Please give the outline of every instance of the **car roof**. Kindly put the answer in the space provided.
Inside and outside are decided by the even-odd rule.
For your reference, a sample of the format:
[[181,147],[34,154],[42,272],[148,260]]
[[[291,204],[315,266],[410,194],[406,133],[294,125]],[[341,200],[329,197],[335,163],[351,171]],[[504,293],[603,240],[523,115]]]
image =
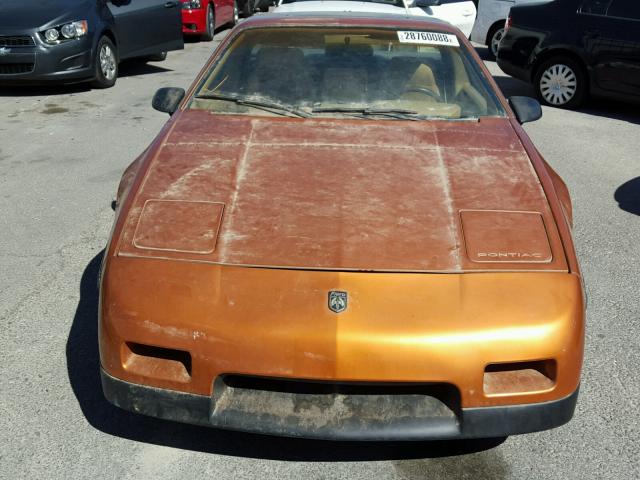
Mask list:
[[433,29],[454,34],[459,33],[458,29],[447,22],[439,19],[403,14],[395,14],[391,15],[372,12],[285,12],[281,13],[270,13],[253,16],[239,24],[236,28],[240,30],[248,28],[261,27],[296,26],[345,27],[359,27],[366,26],[371,27],[425,29]]

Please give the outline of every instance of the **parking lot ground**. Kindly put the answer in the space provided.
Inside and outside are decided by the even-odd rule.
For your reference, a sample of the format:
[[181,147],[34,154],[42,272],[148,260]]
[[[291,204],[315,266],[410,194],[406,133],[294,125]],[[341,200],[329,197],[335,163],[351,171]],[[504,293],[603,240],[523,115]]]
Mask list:
[[[543,119],[525,127],[541,152],[568,183],[574,202],[576,242],[590,296],[583,382],[576,417],[567,425],[556,430],[490,442],[418,443],[336,443],[263,437],[181,425],[129,414],[109,405],[103,398],[99,380],[96,330],[98,265],[114,217],[110,207],[121,172],[152,140],[168,117],[151,109],[150,97],[161,86],[188,86],[216,43],[188,43],[184,51],[170,53],[166,62],[144,65],[126,64],[114,89],[93,91],[84,86],[0,89],[0,479],[41,478],[150,478],[387,479],[640,479],[640,347],[640,108],[596,101],[578,113],[545,107]],[[531,94],[529,87],[502,75],[493,62],[488,65],[507,94]]]

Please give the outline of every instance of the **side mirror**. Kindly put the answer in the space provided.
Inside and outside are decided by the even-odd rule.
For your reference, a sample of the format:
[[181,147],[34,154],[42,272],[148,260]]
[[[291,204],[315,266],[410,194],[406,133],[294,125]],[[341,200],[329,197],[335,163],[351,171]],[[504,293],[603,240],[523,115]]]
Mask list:
[[415,0],[415,6],[417,7],[426,8],[434,6],[438,6],[441,4],[441,0]]
[[183,88],[169,87],[167,88],[161,88],[155,92],[152,102],[152,107],[156,110],[172,115],[178,108],[186,93]]
[[510,105],[514,112],[519,123],[522,124],[535,121],[542,117],[542,110],[539,102],[531,97],[521,96],[513,96],[508,99]]

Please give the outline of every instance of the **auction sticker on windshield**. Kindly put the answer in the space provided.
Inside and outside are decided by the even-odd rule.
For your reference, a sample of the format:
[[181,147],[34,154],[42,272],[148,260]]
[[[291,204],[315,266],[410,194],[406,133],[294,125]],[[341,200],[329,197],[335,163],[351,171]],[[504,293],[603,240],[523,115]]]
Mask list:
[[398,38],[401,43],[436,45],[442,45],[459,47],[460,45],[456,35],[436,32],[412,31],[398,31]]

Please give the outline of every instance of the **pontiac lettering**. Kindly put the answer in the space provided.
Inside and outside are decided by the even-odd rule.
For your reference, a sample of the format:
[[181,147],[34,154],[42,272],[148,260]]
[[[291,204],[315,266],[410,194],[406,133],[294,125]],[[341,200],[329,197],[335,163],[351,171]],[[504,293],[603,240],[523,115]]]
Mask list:
[[511,252],[482,252],[477,254],[478,257],[483,258],[502,258],[525,259],[542,259],[542,253],[533,253]]

